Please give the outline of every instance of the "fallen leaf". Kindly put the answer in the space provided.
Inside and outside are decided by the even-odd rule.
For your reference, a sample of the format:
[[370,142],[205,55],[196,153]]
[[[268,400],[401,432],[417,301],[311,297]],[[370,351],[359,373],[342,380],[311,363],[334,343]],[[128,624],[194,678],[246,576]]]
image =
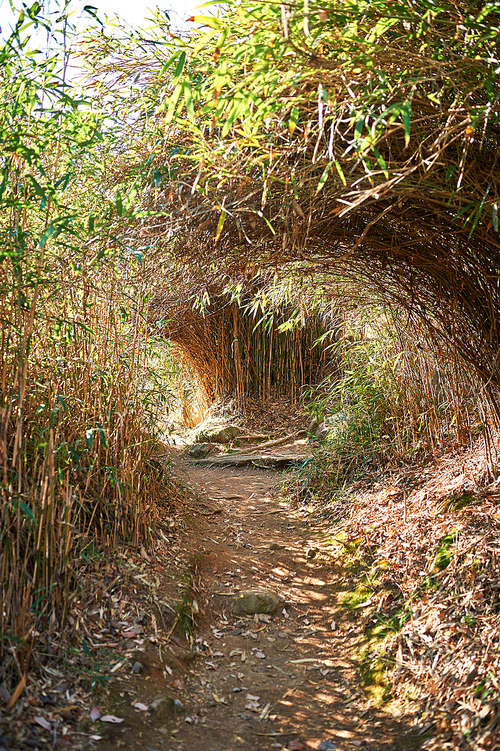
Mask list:
[[100,718],[102,722],[112,723],[115,724],[119,724],[123,722],[124,720],[123,718],[119,718],[113,715],[106,715]]
[[95,722],[100,716],[100,711],[97,707],[93,707],[90,712],[90,718],[92,722]]
[[306,748],[305,747],[301,742],[296,740],[293,740],[288,743],[287,748],[290,751],[304,751],[302,750]]
[[43,717],[35,717],[34,720],[37,724],[46,730],[50,731],[51,729],[51,724]]
[[215,701],[220,704],[227,704],[227,699],[224,697],[219,697],[214,693],[212,693],[212,696]]
[[140,702],[134,702],[132,706],[136,709],[143,711],[148,711],[148,706]]
[[7,710],[11,709],[14,705],[19,697],[24,688],[26,684],[26,675],[24,675],[14,691],[7,705]]
[[251,701],[259,701],[260,697],[259,696],[255,696],[248,693],[245,696],[245,698]]

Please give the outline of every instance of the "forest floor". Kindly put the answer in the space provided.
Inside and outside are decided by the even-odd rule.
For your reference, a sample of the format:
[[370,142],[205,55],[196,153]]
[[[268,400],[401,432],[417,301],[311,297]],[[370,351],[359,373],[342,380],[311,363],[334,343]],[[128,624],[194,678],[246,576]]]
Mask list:
[[[277,472],[253,467],[223,469],[194,466],[178,458],[175,464],[195,492],[195,508],[186,509],[181,545],[186,568],[190,573],[189,594],[196,602],[195,650],[182,640],[158,653],[158,644],[149,644],[144,652],[135,652],[142,666],[138,675],[117,675],[102,705],[123,723],[111,725],[97,746],[104,751],[116,748],[175,749],[190,751],[235,751],[239,749],[355,749],[409,749],[419,747],[418,729],[407,727],[403,719],[376,708],[373,698],[361,686],[355,659],[362,637],[359,618],[338,607],[348,585],[342,567],[333,561],[327,529],[310,526],[302,514],[279,502]],[[232,611],[242,590],[269,589],[280,599],[276,613],[241,617]],[[159,585],[158,598],[171,597],[171,587]],[[152,712],[145,709],[166,696],[166,705]]]

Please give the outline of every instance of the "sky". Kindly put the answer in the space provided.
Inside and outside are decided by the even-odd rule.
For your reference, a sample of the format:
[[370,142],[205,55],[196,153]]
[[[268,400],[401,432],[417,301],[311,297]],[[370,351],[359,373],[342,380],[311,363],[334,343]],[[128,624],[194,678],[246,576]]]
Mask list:
[[[129,25],[136,28],[144,24],[144,19],[148,17],[150,8],[158,7],[169,12],[172,24],[176,28],[188,28],[192,24],[186,24],[186,19],[193,15],[194,8],[203,4],[204,0],[92,0],[74,0],[71,5],[75,13],[75,19],[80,15],[84,5],[91,5],[97,7],[99,17],[105,14],[111,16],[118,15]],[[0,0],[0,25],[1,29],[0,38],[4,39],[9,36],[10,31],[17,18],[16,14],[12,12],[9,0]],[[54,1],[46,0],[44,4],[50,10],[51,6],[55,9],[56,5]],[[12,0],[15,7],[22,7],[22,0]],[[24,0],[27,7],[31,6],[34,0]]]

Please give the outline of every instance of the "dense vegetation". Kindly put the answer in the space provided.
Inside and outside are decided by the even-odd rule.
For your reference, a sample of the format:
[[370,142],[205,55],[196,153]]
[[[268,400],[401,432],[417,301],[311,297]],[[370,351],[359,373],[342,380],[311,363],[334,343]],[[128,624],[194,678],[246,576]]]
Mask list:
[[[26,665],[42,633],[71,631],[83,589],[76,570],[91,564],[89,550],[111,552],[123,543],[147,539],[159,516],[160,494],[173,504],[178,491],[170,477],[153,470],[158,419],[167,388],[153,364],[162,336],[176,341],[182,361],[195,367],[209,397],[268,395],[275,386],[294,399],[306,383],[311,414],[340,414],[341,427],[299,478],[301,493],[328,499],[354,467],[406,462],[484,437],[492,473],[491,441],[500,417],[500,244],[498,239],[500,12],[496,3],[438,0],[262,3],[242,0],[212,14],[195,16],[191,33],[175,34],[163,13],[147,31],[102,28],[89,8],[89,27],[79,34],[70,26],[69,6],[50,24],[37,3],[20,18],[15,32],[0,51],[0,207],[1,315],[0,458],[2,465],[0,539],[2,657],[16,645],[16,665]],[[50,41],[44,53],[32,51],[35,30]],[[335,366],[324,371],[325,350]]]

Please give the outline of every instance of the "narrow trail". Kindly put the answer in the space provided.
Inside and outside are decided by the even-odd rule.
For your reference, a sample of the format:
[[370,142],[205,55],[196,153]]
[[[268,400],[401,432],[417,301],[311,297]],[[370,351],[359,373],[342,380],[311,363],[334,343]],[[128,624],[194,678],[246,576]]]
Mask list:
[[[328,552],[324,531],[311,529],[301,515],[278,503],[274,493],[280,480],[275,471],[250,467],[229,469],[198,467],[177,459],[178,470],[188,477],[197,499],[197,514],[186,513],[184,539],[185,548],[199,561],[199,590],[196,595],[199,608],[195,650],[174,661],[167,673],[153,664],[135,679],[134,688],[115,694],[115,710],[127,719],[124,727],[111,728],[99,748],[184,749],[188,751],[236,751],[240,749],[308,749],[348,751],[358,747],[376,751],[418,748],[419,740],[403,722],[377,709],[361,687],[352,654],[360,635],[362,617],[341,615],[337,602],[348,585]],[[279,606],[272,615],[235,615],[234,603],[243,590],[268,589],[279,598]],[[165,712],[143,713],[130,710],[130,695],[151,700],[161,695],[175,698]]]

